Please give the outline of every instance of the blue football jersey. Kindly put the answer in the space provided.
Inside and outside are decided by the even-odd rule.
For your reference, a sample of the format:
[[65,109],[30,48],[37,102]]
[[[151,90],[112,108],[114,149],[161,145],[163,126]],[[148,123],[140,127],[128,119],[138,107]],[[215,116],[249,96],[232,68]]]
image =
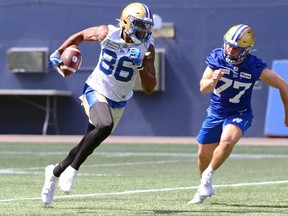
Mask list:
[[267,66],[266,62],[260,59],[253,55],[249,54],[242,63],[238,65],[234,65],[226,61],[221,48],[213,50],[207,57],[205,62],[208,66],[214,70],[221,69],[225,70],[224,75],[218,82],[211,94],[211,103],[208,111],[213,115],[221,117],[225,117],[237,113],[246,112],[252,112],[251,105],[251,99],[253,87],[255,83],[259,78],[264,68],[268,67]]

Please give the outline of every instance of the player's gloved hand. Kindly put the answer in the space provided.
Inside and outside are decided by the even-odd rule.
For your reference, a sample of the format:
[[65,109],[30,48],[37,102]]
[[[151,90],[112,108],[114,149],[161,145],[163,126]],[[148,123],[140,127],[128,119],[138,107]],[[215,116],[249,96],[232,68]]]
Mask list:
[[130,53],[129,57],[132,61],[134,65],[139,69],[137,70],[142,70],[144,67],[143,60],[142,62],[141,55],[141,50],[136,48],[132,48],[128,51],[130,51]]
[[63,63],[63,62],[60,58],[61,55],[59,51],[57,50],[55,51],[51,54],[49,58],[50,60],[49,62],[53,67],[61,76],[65,77],[64,73],[61,71],[60,67]]
[[51,54],[49,60],[50,58],[50,62],[54,68],[57,67],[59,67],[62,63],[63,65],[63,62],[60,58],[61,55],[59,51],[57,50],[55,51]]

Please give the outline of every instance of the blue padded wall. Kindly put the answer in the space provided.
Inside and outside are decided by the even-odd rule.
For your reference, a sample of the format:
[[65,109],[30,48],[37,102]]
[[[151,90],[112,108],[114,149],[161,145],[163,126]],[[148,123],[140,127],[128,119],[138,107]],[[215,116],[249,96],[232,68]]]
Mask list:
[[[268,94],[267,110],[266,115],[264,133],[265,136],[270,137],[288,137],[288,129],[284,124],[284,109],[282,101],[279,92],[279,90],[275,88],[269,87]],[[288,81],[288,60],[274,60],[272,64],[272,70],[273,70],[287,81]]]

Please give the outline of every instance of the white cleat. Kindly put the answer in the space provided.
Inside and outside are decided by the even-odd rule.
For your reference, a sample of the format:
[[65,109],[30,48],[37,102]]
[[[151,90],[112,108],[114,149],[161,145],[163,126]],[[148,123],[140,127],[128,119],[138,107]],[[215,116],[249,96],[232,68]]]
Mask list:
[[69,194],[72,192],[72,188],[73,182],[76,177],[78,173],[79,172],[70,166],[68,166],[65,170],[60,176],[59,181],[59,187],[64,193]]
[[201,195],[199,191],[199,188],[198,190],[195,194],[192,200],[191,200],[186,204],[202,204],[204,200],[208,197],[211,197],[214,193],[214,188],[212,192],[213,193],[211,193],[208,195]]
[[41,193],[42,201],[45,205],[47,205],[51,204],[52,201],[54,196],[56,183],[57,183],[57,177],[53,175],[53,170],[55,166],[56,165],[48,165],[45,169],[45,180],[43,188]]
[[201,183],[199,186],[197,191],[194,196],[192,200],[187,203],[190,204],[202,204],[204,200],[208,197],[212,197],[210,196],[214,195],[214,189],[212,185],[212,176],[210,172],[206,177],[202,178]]

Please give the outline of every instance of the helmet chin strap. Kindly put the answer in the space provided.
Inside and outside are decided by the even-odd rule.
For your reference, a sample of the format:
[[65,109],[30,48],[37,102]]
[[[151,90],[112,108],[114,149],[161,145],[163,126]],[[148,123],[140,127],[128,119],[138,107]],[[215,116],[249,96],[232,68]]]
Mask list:
[[238,64],[242,62],[243,62],[243,60],[247,57],[245,56],[240,56],[242,55],[238,56],[239,57],[235,60],[236,59],[232,59],[227,56],[229,56],[225,51],[223,46],[222,51],[225,58],[225,61],[231,64],[236,65],[234,64]]
[[133,39],[127,31],[123,28],[122,27],[122,31],[121,36],[123,40],[127,43],[135,43]]
[[133,42],[134,43],[138,45],[142,43],[141,41],[137,39],[135,35],[132,33],[128,33],[124,28],[124,30],[126,33],[130,38]]

